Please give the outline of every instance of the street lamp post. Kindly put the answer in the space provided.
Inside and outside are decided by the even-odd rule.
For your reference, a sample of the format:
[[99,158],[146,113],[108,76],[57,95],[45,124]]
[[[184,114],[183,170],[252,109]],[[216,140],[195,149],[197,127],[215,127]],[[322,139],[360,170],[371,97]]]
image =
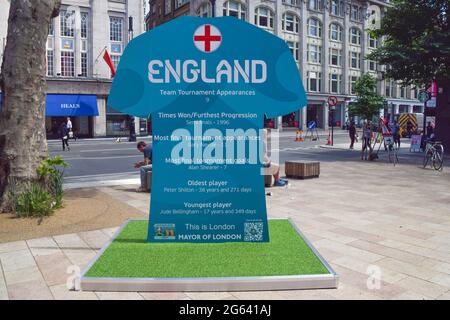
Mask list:
[[330,110],[331,112],[331,132],[332,130],[331,135],[331,146],[334,146],[334,122],[335,122],[334,118],[334,114],[336,107],[337,106],[331,106]]
[[424,151],[425,149],[426,129],[426,123],[427,107],[427,103],[431,98],[431,94],[428,92],[424,90],[422,90],[419,94],[419,101],[423,102],[424,103],[423,122],[423,128],[421,146]]
[[216,0],[211,0],[211,7],[212,13],[211,11],[212,17],[215,17],[215,12]]

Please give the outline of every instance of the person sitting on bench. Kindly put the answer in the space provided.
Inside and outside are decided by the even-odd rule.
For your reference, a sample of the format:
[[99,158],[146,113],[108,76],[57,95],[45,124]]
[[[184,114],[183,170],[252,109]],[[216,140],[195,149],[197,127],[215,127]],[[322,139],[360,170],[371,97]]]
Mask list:
[[264,156],[263,161],[264,175],[272,175],[274,178],[274,186],[276,186],[280,187],[285,186],[288,184],[288,180],[280,178],[280,165],[274,162],[272,162],[267,153],[267,145],[268,133],[267,129],[263,129],[264,138],[263,136],[264,142]]
[[140,141],[137,145],[137,149],[144,154],[144,160],[136,163],[134,165],[135,168],[139,168],[140,170],[140,175],[141,185],[137,190],[137,192],[146,192],[148,188],[146,186],[146,178],[147,172],[152,171],[152,146],[149,144],[148,146],[144,141]]

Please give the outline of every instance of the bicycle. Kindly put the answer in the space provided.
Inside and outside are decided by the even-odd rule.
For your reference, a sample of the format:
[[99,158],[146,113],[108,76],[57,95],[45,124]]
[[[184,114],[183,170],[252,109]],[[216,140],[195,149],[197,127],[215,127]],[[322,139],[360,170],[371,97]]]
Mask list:
[[429,162],[432,167],[437,171],[442,170],[443,166],[444,148],[441,142],[439,141],[427,141],[426,144],[425,153],[423,163],[423,167],[426,168]]

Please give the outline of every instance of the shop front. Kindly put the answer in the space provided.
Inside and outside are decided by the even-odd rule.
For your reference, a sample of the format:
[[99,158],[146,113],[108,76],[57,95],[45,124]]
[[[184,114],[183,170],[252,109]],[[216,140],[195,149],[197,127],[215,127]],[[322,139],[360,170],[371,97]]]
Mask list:
[[282,124],[283,128],[299,128],[299,112],[297,111],[283,116],[282,119]]
[[325,117],[324,112],[324,107],[323,103],[321,104],[308,104],[307,109],[307,123],[310,123],[311,121],[315,121],[317,125],[318,128],[325,128],[325,125],[326,121],[324,121]]
[[329,119],[329,127],[333,126],[341,128],[345,126],[345,105],[344,103],[340,103],[335,106],[334,110],[329,109],[330,114]]
[[125,114],[114,109],[108,106],[106,108],[106,136],[123,137],[130,135],[130,127],[132,119],[129,115]]
[[72,123],[74,133],[76,137],[87,138],[93,137],[93,117],[99,116],[97,101],[97,97],[93,95],[63,94],[47,94],[46,99],[46,107],[45,111],[46,119],[46,127],[47,139],[53,139],[58,138],[58,130],[62,123],[65,123],[69,116]]

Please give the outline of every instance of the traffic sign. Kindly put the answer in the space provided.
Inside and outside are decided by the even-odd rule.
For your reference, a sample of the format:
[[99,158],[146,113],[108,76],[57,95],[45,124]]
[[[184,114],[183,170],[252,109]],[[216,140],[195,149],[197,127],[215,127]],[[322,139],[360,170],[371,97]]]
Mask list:
[[338,101],[337,97],[335,96],[331,96],[328,98],[328,102],[329,106],[333,107],[337,105]]
[[423,90],[419,92],[418,97],[419,101],[423,103],[424,103],[430,100],[431,98],[431,93],[428,92],[424,90]]

